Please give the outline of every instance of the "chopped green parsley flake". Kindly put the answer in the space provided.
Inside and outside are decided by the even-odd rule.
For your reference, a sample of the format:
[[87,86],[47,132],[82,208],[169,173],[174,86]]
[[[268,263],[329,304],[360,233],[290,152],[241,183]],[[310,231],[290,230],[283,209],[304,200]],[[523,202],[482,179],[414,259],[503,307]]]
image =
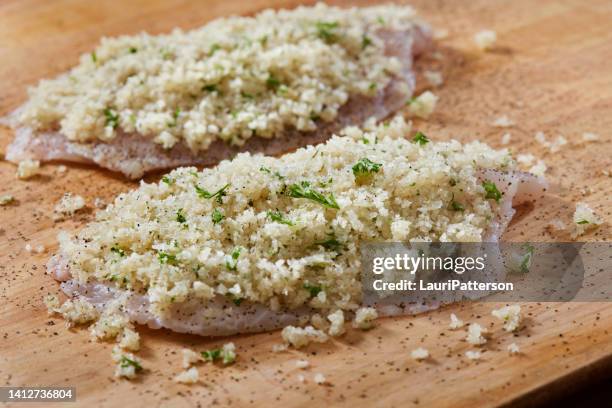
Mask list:
[[308,181],[301,181],[303,182],[293,184],[289,186],[289,196],[293,198],[305,198],[317,202],[322,205],[329,208],[339,209],[338,205],[332,192],[327,196],[313,189]]
[[426,144],[430,141],[425,134],[419,131],[415,134],[415,135],[412,142],[417,143],[422,146]]
[[183,212],[183,211],[182,207],[181,209],[177,210],[176,217],[176,221],[180,223],[184,223],[186,222],[186,218]]
[[195,186],[196,191],[199,197],[207,199],[215,198],[216,197],[217,202],[221,204],[222,202],[222,198],[227,194],[226,190],[230,185],[229,183],[224,186],[215,192],[211,193],[204,189],[196,185]]
[[161,180],[165,183],[165,184],[170,185],[174,184],[175,180],[167,176],[163,176]]
[[237,247],[232,251],[231,256],[231,261],[229,260],[226,261],[226,266],[228,270],[235,271],[237,267],[237,261],[239,257],[242,250],[242,248],[241,247]]
[[383,164],[373,162],[367,158],[361,158],[352,168],[353,173],[356,178],[370,175],[374,173],[378,173]]
[[214,224],[219,224],[225,217],[223,213],[217,208],[216,207],[213,211],[212,215],[211,217]]
[[135,371],[138,372],[143,370],[143,368],[141,364],[140,363],[125,356],[122,356],[119,362],[119,363],[122,368],[126,368],[131,366],[134,367]]
[[124,250],[120,248],[116,243],[113,247],[110,248],[111,252],[115,253],[122,257],[126,255],[125,254]]
[[337,36],[335,31],[339,26],[338,22],[317,22],[316,25],[317,32],[317,36],[323,40],[327,43],[331,43],[337,41]]
[[118,125],[119,117],[117,113],[112,109],[110,108],[106,108],[103,113],[106,119],[105,122],[105,126],[109,126],[113,128],[114,130]]
[[495,183],[491,182],[492,181],[485,180],[482,184],[486,194],[485,197],[487,199],[493,199],[497,202],[499,202],[502,196],[501,192],[498,189]]
[[158,254],[158,258],[161,264],[172,264],[176,263],[176,256],[165,252],[159,252]]
[[267,211],[267,217],[276,222],[287,225],[292,226],[294,225],[294,223],[288,219],[284,217],[280,211],[276,210],[277,211]]
[[305,283],[303,286],[303,288],[309,291],[311,297],[315,297],[322,291],[322,287],[309,284],[310,283]]

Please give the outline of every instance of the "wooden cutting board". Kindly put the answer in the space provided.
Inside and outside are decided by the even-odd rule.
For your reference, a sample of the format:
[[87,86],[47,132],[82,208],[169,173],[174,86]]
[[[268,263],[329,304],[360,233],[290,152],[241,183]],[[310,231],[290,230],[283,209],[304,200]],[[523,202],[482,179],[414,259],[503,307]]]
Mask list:
[[[298,351],[271,353],[271,346],[280,342],[279,332],[230,338],[238,347],[239,361],[231,367],[202,366],[200,383],[191,387],[175,384],[170,379],[180,371],[180,349],[187,346],[201,351],[226,341],[142,329],[145,374],[135,382],[114,380],[109,344],[92,342],[86,329],[68,330],[61,319],[48,317],[40,299],[47,293],[58,293],[58,285],[44,273],[44,263],[57,246],[55,237],[59,230],[75,230],[93,217],[93,198],[108,199],[137,185],[114,174],[88,166],[68,165],[68,171],[61,174],[57,164],[44,166],[42,176],[30,181],[16,181],[14,165],[0,161],[0,194],[12,193],[18,202],[0,209],[0,385],[28,386],[76,386],[78,403],[65,406],[209,406],[213,405],[256,406],[348,405],[355,406],[491,406],[529,403],[550,397],[596,375],[609,375],[612,368],[612,303],[525,303],[526,328],[514,335],[502,332],[489,313],[497,305],[489,303],[460,304],[419,316],[380,320],[378,327],[366,333],[351,332],[339,340]],[[447,29],[450,35],[436,46],[441,59],[430,56],[418,61],[418,70],[437,69],[444,73],[445,84],[434,92],[441,98],[436,112],[429,121],[414,124],[434,139],[482,140],[500,148],[502,134],[507,131],[513,136],[508,146],[514,153],[532,153],[545,160],[554,189],[543,201],[522,210],[505,236],[507,240],[569,241],[569,232],[552,233],[545,227],[550,219],[558,217],[568,224],[577,200],[588,202],[607,222],[597,231],[582,238],[591,241],[610,240],[610,207],[612,140],[612,1],[491,1],[419,0],[412,3],[436,28]],[[87,2],[72,0],[4,0],[0,5],[0,114],[6,114],[26,99],[26,87],[63,71],[75,64],[80,53],[89,52],[103,35],[133,34],[145,30],[156,33],[198,26],[213,18],[237,13],[248,14],[266,7],[295,6],[299,1],[241,0],[206,1],[156,0]],[[492,329],[493,337],[485,347],[482,362],[470,362],[463,355],[468,348],[463,331],[447,331],[450,311]],[[52,208],[66,190],[86,197],[90,209],[69,220],[55,223],[51,218]],[[474,33],[487,27],[498,32],[498,46],[487,54],[476,50],[471,39]],[[550,153],[533,140],[536,131],[544,131],[548,138],[562,134],[570,141],[558,153]],[[411,349],[421,346],[430,350],[432,359],[418,364],[409,357]],[[517,124],[509,129],[494,128],[490,123],[505,114]],[[600,142],[579,144],[583,131],[600,133]],[[7,128],[0,128],[0,149],[5,149],[13,134]],[[523,354],[509,358],[505,348],[511,341],[519,344]],[[46,246],[44,254],[27,253],[25,244]],[[312,363],[308,370],[296,369],[295,360],[304,357]],[[327,385],[315,385],[313,375],[320,372],[328,379]],[[306,376],[306,383],[298,382],[298,373]]]

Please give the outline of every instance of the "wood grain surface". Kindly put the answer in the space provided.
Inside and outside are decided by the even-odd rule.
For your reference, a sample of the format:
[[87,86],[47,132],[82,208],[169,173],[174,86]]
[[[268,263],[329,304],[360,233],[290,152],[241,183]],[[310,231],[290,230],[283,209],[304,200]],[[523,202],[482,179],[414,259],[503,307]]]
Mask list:
[[[46,294],[59,292],[57,283],[44,273],[44,263],[57,247],[56,235],[59,230],[75,230],[93,217],[93,201],[97,196],[105,200],[138,185],[98,168],[68,164],[68,172],[58,172],[58,163],[43,166],[43,175],[29,181],[16,181],[14,164],[0,161],[0,194],[14,194],[17,203],[0,208],[0,386],[76,386],[78,403],[64,406],[293,406],[476,406],[525,405],[543,400],[597,375],[609,375],[612,370],[612,303],[525,303],[526,328],[515,334],[504,333],[489,314],[496,304],[486,303],[459,304],[419,316],[381,319],[377,328],[365,333],[351,331],[339,340],[297,351],[271,353],[271,346],[280,342],[279,332],[231,337],[238,347],[238,363],[226,368],[207,365],[200,367],[200,382],[192,388],[171,382],[180,369],[180,348],[207,349],[227,341],[142,329],[145,374],[134,382],[115,380],[110,355],[112,344],[92,342],[86,329],[67,329],[62,320],[48,317],[41,298]],[[434,92],[441,98],[436,112],[427,122],[416,121],[414,125],[434,139],[482,140],[500,148],[503,130],[490,125],[499,116],[506,115],[516,122],[509,146],[514,153],[533,153],[548,164],[548,177],[555,186],[541,203],[521,209],[504,238],[508,240],[570,241],[569,232],[553,233],[545,226],[556,216],[569,224],[576,201],[586,201],[607,223],[581,239],[589,241],[610,241],[612,142],[612,1],[595,0],[531,1],[496,1],[415,0],[412,4],[434,27],[449,30],[449,37],[436,43],[436,51],[444,57],[426,56],[417,63],[418,70],[439,69],[444,73],[445,84]],[[2,0],[0,4],[0,116],[9,112],[25,100],[27,86],[66,70],[77,62],[80,53],[91,51],[101,37],[146,31],[157,34],[176,27],[191,28],[219,16],[253,13],[266,7],[294,7],[299,1],[243,0],[202,1],[172,0],[106,1],[44,0]],[[469,348],[463,331],[447,331],[449,312],[491,328],[493,334],[479,362],[470,362],[463,355]],[[89,209],[62,223],[52,221],[52,208],[66,190],[86,197]],[[498,31],[498,44],[492,52],[482,53],[473,46],[472,35],[485,27]],[[549,138],[564,135],[570,142],[557,153],[550,153],[533,140],[536,131],[544,131]],[[433,358],[419,363],[410,359],[410,350],[420,346],[428,348]],[[579,144],[583,131],[600,133],[600,142]],[[12,137],[12,131],[0,127],[0,148],[3,152]],[[523,354],[509,358],[505,347],[513,341],[520,345]],[[44,254],[27,253],[27,244],[46,246]],[[295,359],[307,358],[312,366],[306,370],[296,368]],[[328,379],[327,385],[315,385],[313,375],[320,372]],[[339,1],[339,5],[364,5],[368,2]],[[298,382],[298,373],[306,376],[306,383]]]

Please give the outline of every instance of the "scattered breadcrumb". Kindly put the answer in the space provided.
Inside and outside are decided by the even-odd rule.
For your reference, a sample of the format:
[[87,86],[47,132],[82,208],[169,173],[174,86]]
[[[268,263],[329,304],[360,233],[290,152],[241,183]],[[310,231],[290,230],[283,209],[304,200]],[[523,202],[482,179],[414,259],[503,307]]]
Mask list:
[[477,47],[481,50],[490,50],[494,45],[497,39],[497,35],[495,31],[489,29],[480,31],[474,35],[474,41]]
[[99,316],[99,313],[93,305],[86,300],[78,298],[79,299],[74,299],[68,300],[61,305],[53,310],[54,312],[59,314],[67,321],[69,326],[76,324],[81,324],[96,320]]
[[565,223],[561,220],[558,218],[554,218],[556,219],[551,220],[548,225],[549,226],[553,229],[559,231],[565,230],[567,227]]
[[299,348],[306,346],[311,342],[317,342],[322,343],[328,341],[328,335],[322,331],[318,330],[311,326],[306,326],[305,328],[301,328],[292,326],[288,326],[283,329],[281,334],[284,341],[294,347]]
[[137,374],[143,370],[142,364],[140,359],[139,359],[131,353],[123,353],[121,349],[117,346],[115,346],[111,354],[113,359],[117,364],[115,371],[115,377],[121,377],[131,379],[135,378]]
[[344,312],[341,310],[337,310],[336,312],[329,314],[327,318],[331,323],[328,333],[330,336],[335,337],[339,336],[345,333],[344,322]]
[[326,377],[321,373],[316,373],[314,376],[314,381],[315,383],[320,385],[325,383],[326,381]]
[[555,153],[559,151],[561,147],[567,144],[567,140],[561,135],[557,136],[557,138],[552,142],[547,140],[543,132],[540,131],[535,134],[535,140],[544,147],[548,148],[551,153]]
[[56,206],[55,205],[54,211],[58,217],[65,215],[72,216],[79,210],[85,207],[85,202],[84,198],[79,195],[73,195],[69,192],[64,194]]
[[591,142],[600,140],[600,136],[598,134],[589,132],[586,132],[582,134],[582,141],[585,142]]
[[430,355],[428,350],[424,348],[420,347],[411,351],[411,357],[416,360],[423,360],[429,358]]
[[106,204],[102,198],[96,197],[93,203],[95,207],[99,209],[103,209],[104,208]]
[[504,321],[504,329],[509,332],[513,332],[519,328],[522,320],[521,313],[521,305],[515,305],[505,306],[499,309],[493,310],[491,314],[495,317],[503,321]]
[[31,253],[33,252],[33,248],[31,244],[27,243],[24,248],[27,251],[25,252]]
[[520,353],[520,349],[518,345],[515,343],[510,343],[512,344],[508,345],[507,349],[510,355]]
[[423,74],[425,78],[429,83],[431,85],[435,87],[440,87],[443,83],[443,77],[440,71],[435,71],[425,70]]
[[48,295],[43,298],[44,303],[47,308],[48,314],[51,315],[55,314],[57,309],[60,307],[60,303],[59,298],[55,295]]
[[509,120],[508,116],[503,115],[505,116],[501,116],[494,120],[492,124],[493,126],[498,127],[504,128],[513,126],[515,123],[510,118]]
[[190,367],[197,362],[201,360],[201,354],[197,353],[190,349],[185,348],[181,350],[182,358],[182,367],[186,369]]
[[297,378],[300,383],[304,383],[305,381],[305,376],[301,374],[298,374]]
[[310,363],[306,360],[297,360],[296,363],[296,367],[299,368],[304,369],[308,367],[309,367]]
[[481,358],[482,354],[481,352],[476,350],[476,351],[469,350],[465,352],[465,355],[468,359],[473,360],[478,360]]
[[438,98],[435,94],[430,91],[425,91],[417,97],[410,100],[409,103],[409,112],[413,115],[420,118],[425,119],[429,117],[433,112],[437,103]]
[[229,343],[224,344],[221,350],[221,355],[223,364],[226,365],[232,364],[236,360],[235,346],[233,342],[229,342]]
[[174,377],[174,381],[178,383],[187,384],[192,384],[196,383],[199,379],[199,373],[196,367],[192,367],[180,373],[176,376]]
[[8,194],[0,196],[0,206],[5,206],[15,201],[14,196]]
[[19,162],[17,170],[17,178],[22,179],[28,179],[34,177],[40,173],[40,161],[27,159]]
[[288,345],[286,344],[274,344],[272,347],[272,351],[276,353],[279,352],[285,351],[288,349]]
[[329,329],[330,325],[329,321],[317,313],[315,313],[310,317],[310,322],[312,326],[319,330],[323,331],[327,331]]
[[483,335],[487,333],[487,330],[481,326],[477,323],[471,323],[468,328],[468,333],[466,339],[469,344],[476,345],[482,345],[486,343],[487,339]]
[[510,143],[511,139],[511,134],[509,133],[504,133],[501,141],[502,145],[506,145]]
[[138,351],[140,348],[140,337],[138,333],[130,327],[126,327],[123,331],[119,338],[119,341],[118,345],[123,349],[134,351]]
[[535,160],[535,156],[531,154],[518,154],[516,159],[519,164],[522,164],[526,166],[530,166]]
[[59,173],[65,173],[67,171],[67,167],[65,165],[61,165],[57,167],[59,168],[57,169]]
[[369,329],[373,327],[373,321],[378,318],[378,314],[375,308],[369,307],[363,307],[358,309],[356,313],[355,318],[352,324],[354,328],[357,328],[365,330]]
[[459,319],[454,313],[451,313],[450,318],[451,322],[450,320],[449,328],[452,330],[455,330],[460,328],[464,326],[464,324],[463,320]]
[[38,254],[40,254],[44,253],[46,249],[44,245],[40,244],[34,248],[34,252]]
[[573,216],[573,219],[576,229],[572,234],[572,237],[575,238],[579,236],[584,234],[588,230],[596,228],[603,223],[602,219],[589,207],[589,205],[583,202],[578,202]]
[[528,171],[533,174],[542,177],[544,177],[548,167],[547,166],[543,160],[538,160],[538,161],[534,166],[530,167]]
[[436,40],[441,40],[446,39],[449,35],[449,30],[447,29],[435,29],[433,33],[433,38]]

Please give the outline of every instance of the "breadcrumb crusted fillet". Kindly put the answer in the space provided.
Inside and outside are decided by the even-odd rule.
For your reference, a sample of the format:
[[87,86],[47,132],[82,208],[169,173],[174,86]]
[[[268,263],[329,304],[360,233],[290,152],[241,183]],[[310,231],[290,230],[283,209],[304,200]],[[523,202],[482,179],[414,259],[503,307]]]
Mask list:
[[[135,321],[186,332],[214,335],[263,330],[297,324],[306,314],[317,312],[324,316],[341,309],[369,321],[376,314],[361,312],[360,241],[395,241],[392,225],[402,224],[406,241],[481,241],[490,236],[493,226],[498,237],[508,220],[497,213],[512,209],[512,200],[521,187],[520,178],[512,178],[514,163],[505,150],[497,151],[477,142],[462,145],[458,141],[417,143],[404,138],[411,130],[400,116],[388,124],[364,129],[349,128],[323,145],[307,147],[279,158],[245,154],[198,173],[194,168],[180,168],[164,176],[159,183],[142,183],[138,189],[121,195],[75,236],[60,236],[60,253],[49,263],[49,269],[61,280],[71,280],[63,286],[68,294],[85,296],[100,305],[123,293],[131,294],[127,309]],[[492,195],[493,176],[500,190]]]
[[61,159],[96,163],[135,178],[150,170],[185,165],[208,165],[243,151],[261,151],[276,155],[309,143],[321,142],[344,126],[363,123],[368,117],[382,118],[401,108],[414,90],[414,76],[411,69],[413,55],[419,54],[429,44],[430,29],[416,19],[413,9],[406,6],[384,6],[344,9],[319,4],[315,7],[299,7],[295,10],[265,11],[254,17],[234,17],[216,20],[196,30],[159,36],[141,35],[104,39],[94,53],[81,56],[81,63],[68,73],[52,80],[45,80],[31,90],[28,102],[16,112],[16,139],[7,150],[7,159],[14,161],[24,158]]

